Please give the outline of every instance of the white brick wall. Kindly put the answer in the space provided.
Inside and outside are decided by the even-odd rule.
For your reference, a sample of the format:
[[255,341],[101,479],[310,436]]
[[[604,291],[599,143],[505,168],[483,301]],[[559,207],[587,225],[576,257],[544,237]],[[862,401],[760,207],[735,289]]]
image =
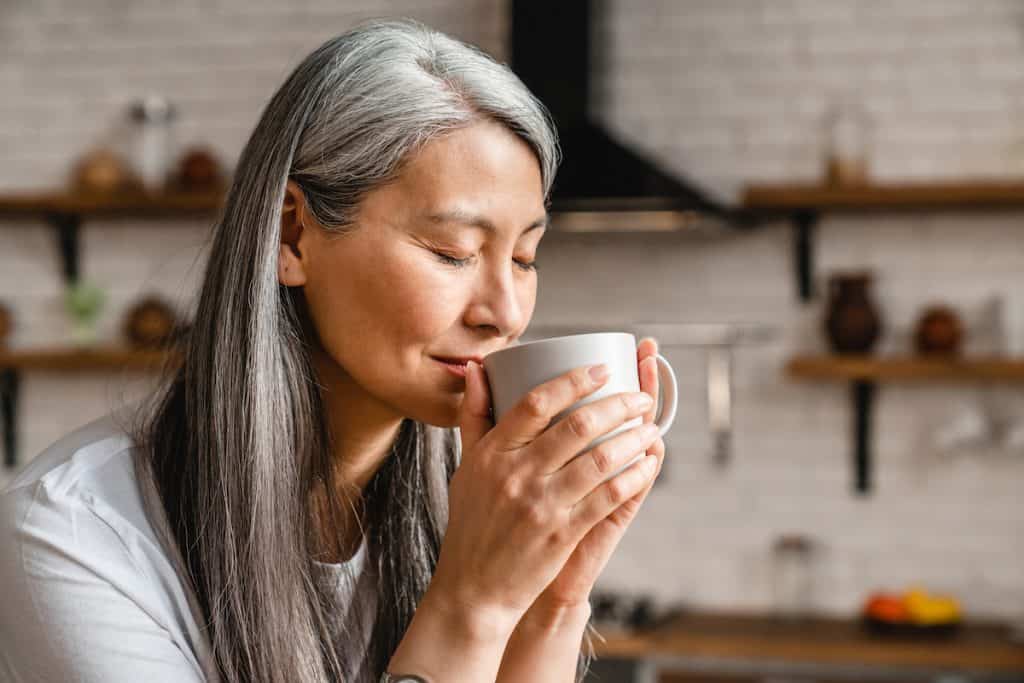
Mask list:
[[[703,358],[698,351],[667,347],[686,398],[668,442],[672,458],[664,485],[658,487],[604,575],[605,585],[718,608],[753,609],[771,604],[768,547],[779,531],[805,531],[826,541],[819,604],[826,610],[851,611],[873,588],[899,588],[914,580],[958,594],[974,614],[1017,617],[1024,613],[1024,454],[992,448],[946,456],[929,446],[935,429],[963,404],[988,400],[1009,418],[1024,418],[1020,390],[884,386],[879,393],[875,419],[876,492],[865,500],[850,495],[849,412],[846,387],[789,382],[779,370],[793,349],[819,348],[820,303],[802,307],[794,297],[787,227],[779,225],[717,241],[549,234],[541,251],[541,288],[534,323],[664,321],[759,321],[779,327],[777,341],[738,352],[735,371],[737,428],[733,462],[723,471],[711,466],[703,403]],[[1024,4],[1008,0],[867,2],[794,0],[623,1],[609,2],[607,68],[594,96],[607,122],[625,138],[728,197],[749,180],[813,179],[817,173],[815,132],[829,92],[841,83],[855,87],[873,115],[878,136],[871,169],[882,179],[978,175],[1005,177],[1024,172]],[[191,2],[171,11],[156,3],[49,1],[0,5],[0,184],[5,190],[61,183],[68,161],[97,139],[130,96],[151,88],[163,91],[182,105],[181,138],[207,140],[228,159],[235,159],[264,101],[295,62],[319,42],[365,16],[410,14],[502,55],[505,24],[499,0],[313,2],[282,10],[282,3]],[[1020,213],[827,217],[819,234],[818,270],[867,265],[877,270],[876,292],[896,346],[922,305],[936,299],[952,300],[972,315],[989,294],[1001,294],[1011,310],[1022,311]],[[207,226],[200,222],[157,225],[97,221],[83,231],[83,273],[112,290],[104,332],[113,335],[125,304],[141,290],[156,289],[184,303],[199,279]],[[49,343],[67,333],[59,305],[59,266],[48,230],[3,222],[0,226],[0,297],[15,307],[19,320],[16,343]],[[70,428],[106,411],[124,384],[117,377],[31,375],[24,381],[21,428],[24,451],[35,452]],[[127,392],[140,392],[145,380],[130,376]],[[621,279],[595,275],[627,268]]]
[[[1019,389],[883,386],[877,402],[874,436],[876,493],[869,499],[852,498],[847,387],[788,383],[779,371],[791,350],[819,347],[820,303],[801,308],[793,294],[788,231],[782,226],[761,233],[710,244],[588,246],[586,267],[543,275],[543,291],[557,290],[557,305],[540,305],[536,318],[557,318],[571,305],[597,313],[610,297],[620,297],[622,314],[633,319],[754,320],[781,326],[780,341],[737,355],[735,462],[724,472],[711,466],[701,404],[691,399],[668,443],[674,457],[668,486],[658,488],[604,576],[608,584],[711,605],[754,608],[770,604],[769,542],[779,531],[799,530],[826,540],[819,604],[832,611],[853,610],[872,588],[898,588],[912,581],[957,593],[973,612],[1019,617],[1024,610],[1024,495],[1024,453],[993,448],[947,456],[931,447],[934,430],[962,407],[983,403],[1008,420],[1024,417]],[[880,180],[1024,176],[1024,3],[998,0],[971,2],[814,0],[610,1],[604,74],[594,101],[616,133],[727,198],[749,181],[815,180],[820,174],[820,123],[830,93],[853,92],[864,102],[876,128],[870,168]],[[899,347],[921,306],[939,299],[954,302],[973,322],[987,297],[999,294],[1017,322],[1024,307],[1019,285],[1024,259],[1019,243],[1021,213],[826,217],[818,237],[818,272],[865,265],[877,271],[876,293],[891,332],[885,346]],[[700,396],[703,368],[699,352],[669,349],[691,396]],[[601,286],[586,276],[619,263],[636,263],[634,281]]]
[[964,2],[815,0],[723,0],[718,2],[626,1],[609,2],[608,37],[610,74],[594,96],[616,131],[728,195],[742,182],[816,177],[819,123],[830,93],[851,92],[861,99],[876,123],[873,171],[882,179],[1024,174],[1024,65],[1021,61],[1024,38],[1024,5],[1014,0]]

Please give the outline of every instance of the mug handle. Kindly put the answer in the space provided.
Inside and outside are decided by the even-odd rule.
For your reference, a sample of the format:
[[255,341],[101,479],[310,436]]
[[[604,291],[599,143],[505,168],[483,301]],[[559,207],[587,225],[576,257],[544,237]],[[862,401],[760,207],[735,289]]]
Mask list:
[[660,352],[656,357],[658,365],[659,377],[659,394],[660,404],[658,414],[654,423],[659,427],[659,436],[665,435],[675,420],[677,409],[677,380],[673,369],[666,358]]

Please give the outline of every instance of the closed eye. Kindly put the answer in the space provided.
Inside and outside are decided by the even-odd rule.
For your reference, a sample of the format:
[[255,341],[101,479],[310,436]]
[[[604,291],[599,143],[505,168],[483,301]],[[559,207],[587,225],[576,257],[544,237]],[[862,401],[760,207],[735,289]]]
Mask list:
[[[457,258],[441,252],[431,250],[443,263],[460,268],[468,265],[472,258]],[[536,260],[530,262],[526,262],[515,259],[513,260],[521,270],[528,272],[534,272],[538,270],[538,264]]]

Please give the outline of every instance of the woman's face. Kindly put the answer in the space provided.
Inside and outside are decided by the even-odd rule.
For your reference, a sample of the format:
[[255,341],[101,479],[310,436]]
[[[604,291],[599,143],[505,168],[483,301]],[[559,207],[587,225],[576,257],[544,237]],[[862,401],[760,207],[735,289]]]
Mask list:
[[547,222],[539,164],[530,147],[500,124],[484,121],[429,142],[406,166],[398,179],[369,193],[360,205],[357,229],[338,239],[319,229],[309,229],[311,213],[304,211],[306,227],[299,242],[308,308],[326,355],[336,366],[331,388],[352,393],[346,400],[375,401],[402,416],[441,426],[455,426],[466,380],[436,358],[481,357],[516,340],[526,330],[535,306],[537,274],[531,266]]

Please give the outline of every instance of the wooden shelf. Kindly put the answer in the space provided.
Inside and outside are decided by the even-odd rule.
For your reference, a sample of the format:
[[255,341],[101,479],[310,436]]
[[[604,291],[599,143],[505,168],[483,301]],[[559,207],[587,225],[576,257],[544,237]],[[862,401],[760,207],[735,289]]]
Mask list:
[[82,217],[97,216],[118,216],[158,215],[169,217],[180,214],[213,212],[221,206],[224,198],[223,190],[211,191],[148,193],[140,191],[112,193],[71,193],[58,191],[37,193],[26,193],[0,196],[0,215],[13,216],[72,214]]
[[793,358],[787,365],[786,371],[791,376],[799,379],[837,381],[885,381],[996,382],[1016,383],[1024,382],[1024,359],[995,357],[987,358],[957,358],[953,359],[906,357],[840,356],[805,356]]
[[1024,179],[1010,181],[963,180],[954,182],[906,183],[835,187],[818,184],[757,184],[746,187],[743,198],[743,209],[763,217],[787,216],[794,228],[793,254],[798,293],[801,300],[807,302],[815,296],[813,249],[815,229],[823,212],[939,211],[960,210],[984,211],[1001,210],[1024,210]]
[[13,468],[18,464],[17,413],[22,371],[50,372],[113,371],[161,372],[169,362],[172,366],[180,361],[180,350],[137,350],[126,347],[110,346],[86,348],[15,349],[0,347],[0,421],[3,427],[3,461],[6,467]]
[[978,181],[934,183],[868,185],[859,187],[832,187],[815,184],[760,184],[747,187],[744,194],[743,204],[746,209],[789,211],[802,209],[841,210],[976,208],[1024,207],[1024,180],[1011,182],[988,182]]
[[888,382],[925,382],[1024,383],[1024,358],[994,357],[954,358],[900,357],[880,357],[865,355],[826,355],[822,356],[799,356],[791,359],[786,366],[786,374],[800,380],[848,382],[850,386],[853,411],[853,464],[855,475],[855,491],[865,493],[871,489],[872,460],[870,443],[872,410],[877,384]]
[[76,348],[33,349],[19,350],[0,348],[0,370],[69,371],[117,370],[121,369],[142,370],[159,370],[169,357],[176,356],[176,352],[160,350],[140,350],[117,347]]
[[57,191],[0,195],[0,218],[42,218],[53,227],[62,261],[65,280],[69,284],[79,280],[79,229],[84,219],[97,217],[120,218],[138,217],[171,219],[199,215],[209,215],[219,210],[226,196],[221,188],[208,191],[151,193],[138,190],[113,193],[90,193]]
[[[72,192],[61,190],[0,195],[0,219],[36,218],[45,221],[53,229],[66,283],[71,285],[79,281],[80,228],[83,221],[92,217],[171,219],[200,215],[209,216],[220,210],[225,198],[225,187],[204,191],[174,191],[155,193],[138,190],[109,193]],[[17,465],[17,415],[21,371],[124,371],[157,372],[164,368],[166,361],[173,360],[166,351],[146,351],[114,347],[81,349],[18,349],[0,348],[0,419],[2,423],[3,461],[10,469]]]
[[614,657],[632,660],[712,659],[719,662],[735,662],[749,664],[780,662],[798,663],[809,666],[904,667],[928,670],[956,669],[984,673],[1024,673],[1024,647],[1012,640],[1010,626],[999,622],[965,622],[957,634],[945,639],[886,638],[866,632],[858,620],[826,617],[810,617],[802,621],[787,620],[769,616],[702,613],[684,614],[656,628],[640,632],[599,629],[606,641],[596,645],[599,657]]

